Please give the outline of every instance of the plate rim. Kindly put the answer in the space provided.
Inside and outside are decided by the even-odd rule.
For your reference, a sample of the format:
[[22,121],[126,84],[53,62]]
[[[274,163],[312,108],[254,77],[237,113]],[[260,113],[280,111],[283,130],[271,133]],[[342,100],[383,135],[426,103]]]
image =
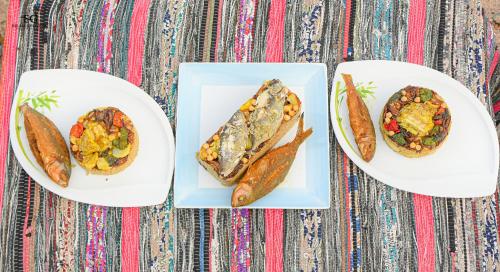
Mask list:
[[[329,105],[328,94],[328,69],[326,63],[302,63],[298,62],[278,63],[254,62],[250,63],[239,63],[235,62],[213,63],[186,62],[179,63],[178,102],[181,101],[180,97],[182,94],[182,83],[181,78],[186,72],[182,73],[191,66],[230,66],[234,65],[249,66],[267,65],[278,66],[315,66],[320,67],[318,73],[322,73],[322,77],[324,78],[324,89],[325,89],[323,102],[325,109],[324,117],[325,121],[326,133],[324,136],[327,142],[326,151],[328,155],[328,159],[326,175],[328,181],[325,188],[329,192],[331,191],[331,165],[329,133],[329,118],[330,118],[328,110]],[[269,208],[284,209],[328,209],[331,205],[331,193],[328,194],[327,198],[323,199],[317,195],[316,191],[311,191],[310,196],[316,203],[311,205],[293,206],[280,205],[272,206],[246,206],[240,208],[251,209],[265,209]],[[202,190],[209,190],[212,188],[197,188],[188,194],[182,196],[176,195],[176,187],[179,172],[175,171],[173,180],[174,192],[174,207],[179,208],[208,208],[231,209],[230,204],[226,205],[192,205],[184,200],[189,197],[195,192]],[[180,123],[181,118],[177,114],[176,127],[182,126]],[[179,152],[176,152],[176,168],[179,167],[179,160],[178,156]],[[177,112],[178,114],[182,106],[178,103]]]
[[[70,200],[92,205],[98,205],[110,207],[140,207],[157,205],[166,201],[171,187],[175,163],[175,139],[171,125],[166,115],[155,100],[142,89],[128,81],[122,78],[108,74],[89,70],[77,69],[42,69],[40,70],[32,70],[23,72],[16,86],[16,91],[13,97],[9,118],[9,141],[14,152],[16,159],[29,176],[33,178],[39,185],[57,195]],[[15,129],[15,119],[16,101],[19,95],[19,84],[26,75],[37,74],[43,74],[46,73],[66,73],[75,74],[75,78],[81,73],[85,73],[100,77],[104,80],[118,81],[128,86],[123,92],[127,92],[134,97],[142,100],[160,121],[163,130],[167,137],[167,145],[169,149],[168,160],[173,163],[168,164],[167,174],[168,176],[168,182],[146,185],[151,187],[164,186],[166,191],[153,199],[147,197],[139,198],[131,203],[121,201],[107,202],[98,197],[97,199],[82,197],[82,189],[76,190],[76,193],[81,192],[72,196],[74,188],[70,188],[70,192],[61,194],[52,189],[57,185],[50,180],[44,173],[30,173],[32,168],[26,160],[22,156],[20,148],[16,142],[14,133]],[[51,188],[32,176],[37,176],[44,175],[39,177],[46,179],[55,185]],[[110,187],[98,190],[93,192],[114,192],[117,188]],[[120,187],[119,192],[126,188],[134,188],[138,185],[125,185]],[[138,183],[139,188],[144,188],[144,184]],[[64,188],[60,188],[64,193],[69,187]],[[87,192],[91,192],[94,190],[88,190]]]
[[[469,89],[460,82],[453,78],[443,73],[429,67],[421,65],[406,62],[385,60],[366,60],[362,61],[355,61],[339,63],[332,78],[332,87],[330,91],[330,121],[332,125],[336,139],[348,157],[359,167],[370,176],[383,183],[403,191],[435,197],[458,198],[482,197],[491,195],[495,192],[496,186],[493,182],[490,191],[486,194],[469,194],[466,192],[462,194],[445,195],[440,193],[435,194],[431,193],[415,192],[407,188],[403,188],[394,183],[389,181],[391,178],[390,176],[382,173],[368,163],[362,160],[359,155],[350,149],[346,141],[340,137],[341,132],[339,127],[334,121],[336,117],[334,106],[335,83],[338,79],[339,67],[355,65],[400,65],[412,67],[416,69],[420,69],[428,73],[434,74],[444,79],[469,91],[465,92],[461,91],[457,92],[465,96],[479,113],[483,122],[487,125],[489,137],[493,138],[493,142],[498,141],[497,134],[492,122],[487,122],[487,120],[491,121],[492,119],[485,107],[472,93]],[[499,156],[499,146],[497,144],[493,149],[497,169],[500,163]],[[494,173],[487,173],[487,177],[495,176],[498,181],[498,172]]]

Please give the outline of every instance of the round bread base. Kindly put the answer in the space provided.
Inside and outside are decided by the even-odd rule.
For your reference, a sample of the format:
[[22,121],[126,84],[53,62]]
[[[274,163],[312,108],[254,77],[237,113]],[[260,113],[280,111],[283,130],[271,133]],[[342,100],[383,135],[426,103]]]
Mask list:
[[129,153],[127,161],[121,165],[116,167],[110,167],[112,168],[108,170],[92,169],[90,170],[86,169],[80,161],[75,159],[81,167],[87,171],[88,173],[98,175],[112,175],[120,172],[126,169],[135,159],[138,153],[139,141],[139,137],[135,127],[132,127],[132,130],[135,136],[135,140],[131,147],[130,153]]

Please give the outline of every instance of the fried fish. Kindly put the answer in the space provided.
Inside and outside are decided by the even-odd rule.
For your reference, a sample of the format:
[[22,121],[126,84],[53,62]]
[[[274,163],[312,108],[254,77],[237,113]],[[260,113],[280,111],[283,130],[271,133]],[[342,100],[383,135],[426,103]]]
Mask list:
[[355,139],[363,160],[368,162],[374,157],[376,146],[376,139],[374,126],[367,108],[361,97],[357,92],[352,80],[352,76],[348,74],[341,74],[345,82],[347,90],[347,103],[349,114],[350,125],[352,129]]
[[71,174],[71,166],[69,154],[69,151],[63,137],[60,132],[52,121],[26,104],[19,107],[24,116],[24,124],[31,151],[34,155],[37,161],[47,174],[54,182],[63,187],[67,187],[68,185]]
[[313,132],[311,127],[305,131],[303,129],[303,115],[299,121],[299,125],[295,139],[291,142],[270,151],[265,155],[250,166],[244,176],[233,191],[231,204],[234,208],[248,205],[268,194],[280,184],[285,178],[289,171],[294,160],[299,147]]

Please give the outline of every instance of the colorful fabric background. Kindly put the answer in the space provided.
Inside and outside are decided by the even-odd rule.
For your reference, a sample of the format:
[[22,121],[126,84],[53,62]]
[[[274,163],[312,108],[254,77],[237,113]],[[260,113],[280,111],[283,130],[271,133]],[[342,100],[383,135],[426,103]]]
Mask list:
[[[351,60],[381,59],[405,61],[426,65],[452,76],[470,89],[489,111],[493,112],[489,83],[498,82],[499,74],[492,30],[485,20],[479,0],[315,0],[295,1],[273,0],[210,0],[206,1],[150,0],[139,1],[113,0],[28,0],[10,2],[1,81],[0,108],[0,270],[5,271],[411,271],[500,271],[498,238],[500,234],[498,192],[491,196],[477,199],[451,199],[426,197],[397,190],[375,180],[356,167],[345,155],[331,133],[331,208],[326,210],[272,210],[174,209],[171,191],[165,204],[152,207],[119,209],[82,204],[59,197],[42,188],[22,170],[8,143],[8,115],[19,77],[24,71],[53,68],[79,68],[107,73],[126,79],[140,87],[155,99],[175,127],[178,68],[180,62],[320,62],[327,63],[330,83],[337,63]],[[26,20],[30,15],[37,15],[34,21]]]

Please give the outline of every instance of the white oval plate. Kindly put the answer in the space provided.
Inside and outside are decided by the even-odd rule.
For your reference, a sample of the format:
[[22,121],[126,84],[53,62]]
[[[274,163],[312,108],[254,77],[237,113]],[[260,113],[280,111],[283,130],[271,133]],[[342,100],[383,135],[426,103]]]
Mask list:
[[[174,167],[174,139],[168,119],[157,103],[141,89],[125,80],[102,73],[79,70],[54,69],[30,71],[22,74],[13,103],[10,119],[10,139],[15,154],[21,165],[30,176],[42,186],[59,195],[73,200],[91,204],[121,207],[146,206],[159,204],[165,201],[169,191]],[[25,132],[22,115],[18,114],[16,121],[16,109],[28,96],[29,103],[55,123],[69,145],[69,129],[77,121],[78,117],[97,107],[112,106],[120,109],[132,119],[139,136],[139,152],[133,163],[123,171],[114,175],[87,175],[71,155],[73,168],[68,188],[63,188],[51,181],[38,164],[29,147]],[[15,134],[18,126],[19,135]],[[44,103],[50,107],[43,107]]]
[[[499,164],[499,145],[495,127],[489,114],[473,93],[457,81],[435,70],[422,66],[394,61],[357,61],[338,64],[335,72],[331,100],[331,118],[335,134],[342,148],[352,161],[371,176],[391,186],[411,192],[438,197],[479,197],[493,194],[497,183]],[[434,154],[419,158],[407,158],[393,151],[388,146],[382,138],[378,122],[382,109],[391,95],[408,85],[427,87],[439,93],[449,106],[452,118],[451,128],[447,141]],[[365,100],[375,127],[377,144],[375,156],[371,162],[367,163],[361,159],[350,127],[347,107],[344,95],[336,96],[336,86],[339,82],[341,90],[344,85],[341,73],[352,74],[354,83],[366,87],[372,86],[373,95]]]

